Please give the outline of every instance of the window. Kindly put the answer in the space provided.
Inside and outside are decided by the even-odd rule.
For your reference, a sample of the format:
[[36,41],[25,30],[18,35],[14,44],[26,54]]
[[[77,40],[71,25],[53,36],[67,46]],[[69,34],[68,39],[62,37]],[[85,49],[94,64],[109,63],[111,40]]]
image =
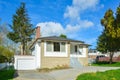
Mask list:
[[52,43],[54,44],[54,51],[60,51],[60,44],[61,43],[57,42]]
[[66,52],[66,47],[65,44],[66,46],[65,42],[53,42],[47,41],[46,44],[46,51],[49,52]]
[[66,51],[65,44],[64,42],[61,42],[60,49],[61,52],[65,52]]
[[77,46],[75,46],[75,52],[77,52]]
[[79,50],[82,54],[83,50],[83,46],[79,45]]
[[46,51],[51,52],[52,52],[52,42],[47,42],[46,47]]

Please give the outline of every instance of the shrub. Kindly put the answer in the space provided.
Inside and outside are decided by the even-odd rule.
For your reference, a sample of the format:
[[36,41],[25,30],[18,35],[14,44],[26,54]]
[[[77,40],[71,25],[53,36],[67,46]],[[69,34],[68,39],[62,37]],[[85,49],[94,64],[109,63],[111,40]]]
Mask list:
[[40,72],[49,72],[53,69],[45,68],[41,68],[43,69],[36,69]]
[[56,67],[52,68],[48,68],[36,69],[40,72],[51,72],[49,71],[55,70],[66,69],[71,68],[66,64],[62,65],[57,65]]
[[0,62],[6,62],[6,61],[10,63],[12,58],[14,54],[12,51],[7,48],[3,46],[0,46]]
[[58,65],[54,68],[52,69],[66,69],[71,68],[66,64],[62,65]]
[[6,62],[7,58],[5,56],[1,55],[0,56],[0,63],[2,63]]

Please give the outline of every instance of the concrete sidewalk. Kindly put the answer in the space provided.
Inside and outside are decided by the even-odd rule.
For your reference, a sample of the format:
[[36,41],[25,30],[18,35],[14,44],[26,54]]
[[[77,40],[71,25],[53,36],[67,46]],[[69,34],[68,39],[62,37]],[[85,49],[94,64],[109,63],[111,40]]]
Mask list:
[[75,69],[71,69],[57,70],[45,73],[43,73],[35,71],[18,71],[18,77],[17,77],[13,80],[75,80],[78,75],[83,73],[90,72],[105,71],[107,70],[120,69],[120,67],[96,67],[90,66],[88,67],[83,67]]

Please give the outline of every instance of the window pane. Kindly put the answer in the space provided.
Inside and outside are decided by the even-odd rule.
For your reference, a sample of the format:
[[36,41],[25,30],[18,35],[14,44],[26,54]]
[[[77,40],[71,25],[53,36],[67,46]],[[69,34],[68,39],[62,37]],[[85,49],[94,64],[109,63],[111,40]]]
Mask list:
[[46,51],[47,51],[51,52],[52,50],[52,43],[51,42],[47,42],[46,47]]
[[79,45],[79,50],[82,54],[83,50],[83,46]]
[[54,51],[60,51],[60,43],[56,42],[54,42]]
[[60,46],[61,48],[61,52],[65,52],[66,51],[65,44],[63,41]]
[[75,52],[77,52],[77,46],[75,46]]

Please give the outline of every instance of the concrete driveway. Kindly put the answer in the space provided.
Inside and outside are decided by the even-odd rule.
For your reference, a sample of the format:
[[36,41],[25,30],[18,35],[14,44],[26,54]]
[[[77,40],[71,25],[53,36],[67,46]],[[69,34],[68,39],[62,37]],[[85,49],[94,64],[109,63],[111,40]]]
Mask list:
[[103,71],[115,69],[119,69],[119,67],[96,67],[91,66],[87,67],[83,67],[75,69],[71,69],[57,70],[45,73],[43,73],[36,71],[18,71],[18,76],[13,80],[75,80],[78,75],[83,73],[90,72]]

